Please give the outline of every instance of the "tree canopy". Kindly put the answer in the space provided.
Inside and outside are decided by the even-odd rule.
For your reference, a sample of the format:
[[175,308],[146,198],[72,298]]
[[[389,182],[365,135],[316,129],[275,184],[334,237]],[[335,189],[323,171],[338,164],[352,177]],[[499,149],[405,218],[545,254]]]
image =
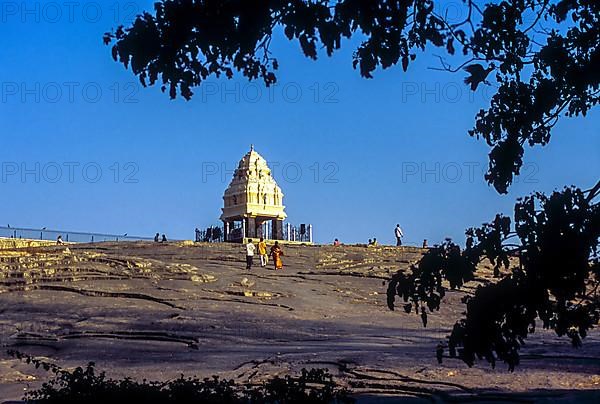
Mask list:
[[398,272],[388,285],[388,307],[394,311],[396,296],[404,300],[404,311],[420,313],[425,326],[428,313],[439,310],[442,299],[446,293],[446,282],[452,290],[459,288],[465,283],[474,279],[479,264],[486,259],[494,266],[495,275],[499,277],[501,268],[505,268],[505,275],[497,282],[477,287],[473,296],[466,296],[464,302],[467,306],[466,316],[456,323],[449,338],[448,348],[451,357],[458,357],[471,366],[477,358],[484,358],[494,366],[498,358],[507,363],[511,371],[519,362],[519,350],[528,334],[535,331],[538,318],[544,328],[554,330],[558,336],[569,336],[574,347],[579,347],[589,330],[600,321],[600,205],[592,201],[600,195],[600,181],[594,188],[584,192],[572,186],[549,196],[537,193],[519,200],[515,206],[513,225],[510,218],[498,214],[492,222],[481,227],[468,229],[465,250],[448,240],[429,250],[409,274]]
[[413,60],[429,46],[440,49],[453,59],[461,58],[454,67],[444,57],[440,57],[441,68],[456,72],[463,68],[468,73],[464,81],[472,90],[492,80],[497,88],[487,109],[479,111],[470,134],[484,139],[491,148],[486,180],[504,194],[523,164],[524,145],[545,145],[550,139],[551,130],[562,115],[584,115],[600,101],[600,3],[596,0],[515,0],[493,1],[463,0],[466,18],[462,21],[452,21],[436,12],[444,2],[433,0],[384,0],[376,1],[354,0],[162,0],[155,3],[153,13],[146,12],[138,16],[130,27],[118,27],[104,36],[105,43],[112,44],[113,58],[132,70],[144,86],[159,83],[172,99],[179,95],[189,100],[195,87],[211,76],[232,78],[236,73],[251,79],[262,79],[267,86],[276,82],[276,71],[280,64],[269,48],[273,37],[280,33],[298,45],[306,57],[316,60],[320,53],[331,55],[341,47],[343,38],[359,37],[362,41],[354,53],[352,64],[364,78],[372,78],[376,70],[390,68],[399,64],[405,72]]

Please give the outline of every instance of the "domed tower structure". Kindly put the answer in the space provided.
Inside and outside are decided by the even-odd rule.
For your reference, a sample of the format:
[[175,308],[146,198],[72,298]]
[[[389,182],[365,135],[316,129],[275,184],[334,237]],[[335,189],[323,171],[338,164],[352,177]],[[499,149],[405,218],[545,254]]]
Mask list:
[[225,241],[240,241],[247,237],[263,237],[279,240],[283,239],[283,222],[287,216],[284,211],[283,194],[273,177],[266,160],[251,147],[250,151],[241,159],[230,183],[223,196],[224,202],[221,218],[224,224]]

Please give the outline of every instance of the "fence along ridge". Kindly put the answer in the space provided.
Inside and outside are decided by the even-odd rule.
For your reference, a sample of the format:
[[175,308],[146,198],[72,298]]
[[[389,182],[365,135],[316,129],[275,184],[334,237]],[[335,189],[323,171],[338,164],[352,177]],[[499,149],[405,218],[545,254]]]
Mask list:
[[[138,240],[150,241],[154,239],[152,237],[148,237],[132,235],[122,235],[113,234],[92,232],[74,231],[63,230],[43,228],[34,228],[6,226],[0,226],[0,237],[13,238],[20,238],[18,237],[29,239],[40,239],[44,240],[44,234],[61,235],[65,238],[67,235],[80,236],[87,236],[91,239],[95,237],[102,239],[127,240],[133,241]],[[30,234],[30,237],[25,237],[24,234],[17,234],[22,232],[34,233],[36,234]]]

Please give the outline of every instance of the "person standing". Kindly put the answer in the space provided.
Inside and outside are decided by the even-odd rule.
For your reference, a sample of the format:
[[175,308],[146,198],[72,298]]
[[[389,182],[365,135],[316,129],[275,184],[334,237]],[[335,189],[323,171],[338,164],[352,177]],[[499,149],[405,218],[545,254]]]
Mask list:
[[249,239],[247,244],[246,245],[246,269],[250,270],[252,266],[255,249],[255,247],[253,243],[252,244],[252,239]]
[[268,260],[267,247],[266,243],[262,237],[261,237],[258,245],[258,249],[260,257],[260,262],[262,268],[266,267]]
[[283,268],[283,264],[281,258],[284,255],[282,250],[280,246],[279,245],[278,241],[275,241],[275,245],[271,248],[270,252],[272,256],[274,261],[274,265],[276,270],[279,270]]
[[398,223],[395,229],[395,234],[397,242],[396,246],[401,246],[402,244],[403,231],[402,230],[399,223]]

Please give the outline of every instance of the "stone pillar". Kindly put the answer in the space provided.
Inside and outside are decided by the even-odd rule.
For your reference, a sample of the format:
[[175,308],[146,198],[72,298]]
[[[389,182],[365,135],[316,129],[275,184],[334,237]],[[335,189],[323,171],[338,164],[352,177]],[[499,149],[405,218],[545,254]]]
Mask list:
[[273,219],[272,222],[272,238],[275,240],[282,240],[283,238],[283,220]]
[[265,235],[264,227],[264,222],[258,222],[257,220],[256,227],[256,237],[259,238],[266,238]]
[[256,236],[256,219],[253,217],[249,217],[247,218],[246,219],[246,232],[245,237],[251,238],[255,238]]
[[223,234],[224,241],[229,241],[229,234],[231,229],[230,226],[230,222],[226,221],[223,221],[224,230],[224,236]]

